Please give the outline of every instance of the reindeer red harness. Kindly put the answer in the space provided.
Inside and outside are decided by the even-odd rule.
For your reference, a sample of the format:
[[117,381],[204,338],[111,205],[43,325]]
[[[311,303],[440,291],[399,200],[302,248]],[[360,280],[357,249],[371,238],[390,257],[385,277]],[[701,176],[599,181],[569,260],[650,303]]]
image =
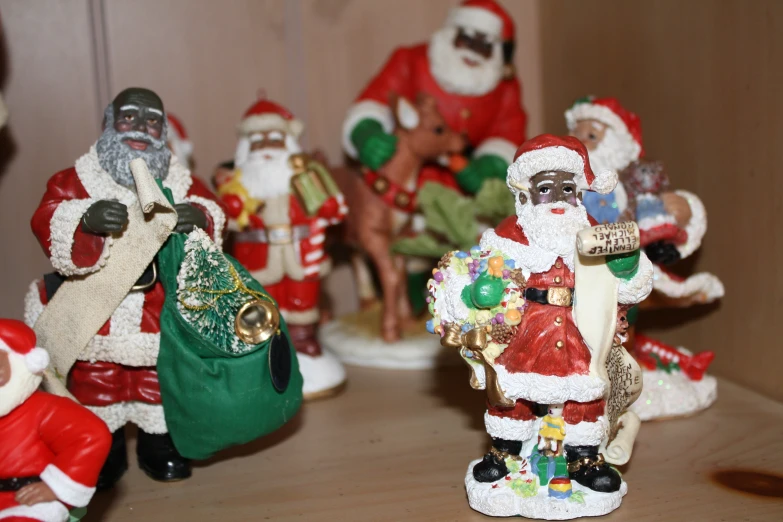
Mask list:
[[364,168],[362,171],[362,177],[365,183],[386,205],[406,213],[413,213],[416,208],[417,203],[416,198],[416,192],[407,190],[400,185],[391,181],[383,175],[369,169]]

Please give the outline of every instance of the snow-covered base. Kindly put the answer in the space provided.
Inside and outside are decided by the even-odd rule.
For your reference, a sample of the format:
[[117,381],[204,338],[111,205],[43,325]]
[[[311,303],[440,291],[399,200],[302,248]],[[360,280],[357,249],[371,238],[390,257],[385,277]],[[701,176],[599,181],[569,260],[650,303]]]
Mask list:
[[331,395],[339,390],[346,381],[346,371],[336,356],[327,350],[323,350],[322,356],[315,357],[296,352],[301,374],[303,378],[303,395],[306,400],[319,398]]
[[322,326],[320,330],[320,341],[323,347],[330,349],[346,364],[358,366],[402,370],[430,369],[442,364],[459,363],[460,359],[454,351],[440,346],[438,336],[430,334],[423,329],[420,335],[409,335],[394,343],[387,343],[379,336],[370,336],[354,327],[340,318]]
[[714,402],[717,396],[717,382],[715,378],[707,374],[699,381],[693,381],[681,372],[674,372],[670,374],[662,370],[643,370],[643,390],[641,396],[630,408],[643,421],[656,419],[691,415],[707,408]]
[[[527,497],[520,489],[516,489],[511,485],[520,483],[517,481],[538,480],[530,471],[529,465],[503,479],[494,483],[482,483],[475,480],[472,472],[473,468],[480,460],[478,459],[470,463],[465,479],[467,494],[471,508],[488,516],[521,516],[534,519],[555,520],[565,520],[588,516],[599,516],[607,514],[619,507],[623,497],[627,492],[627,485],[624,480],[619,491],[612,493],[599,493],[572,482],[573,496],[568,499],[549,498],[547,487],[539,487],[536,495]],[[576,502],[576,492],[581,492],[583,502]]]

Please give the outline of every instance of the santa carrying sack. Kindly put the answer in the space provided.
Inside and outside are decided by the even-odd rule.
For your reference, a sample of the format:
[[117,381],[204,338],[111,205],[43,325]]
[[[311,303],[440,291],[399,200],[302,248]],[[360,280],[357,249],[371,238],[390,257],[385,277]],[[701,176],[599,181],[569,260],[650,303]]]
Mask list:
[[63,522],[69,519],[69,508],[84,508],[95,493],[98,476],[111,447],[111,435],[104,422],[88,410],[69,399],[38,391],[43,371],[50,361],[47,352],[36,346],[36,337],[33,331],[22,322],[8,319],[0,319],[0,520],[19,522],[32,521]]

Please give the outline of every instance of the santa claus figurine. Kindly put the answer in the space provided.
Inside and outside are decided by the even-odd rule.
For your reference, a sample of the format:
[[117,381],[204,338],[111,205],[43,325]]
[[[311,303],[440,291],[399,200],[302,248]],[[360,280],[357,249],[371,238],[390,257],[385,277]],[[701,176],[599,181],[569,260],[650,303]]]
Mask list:
[[[564,113],[569,132],[585,144],[593,169],[607,169],[618,173],[621,181],[611,193],[603,195],[590,192],[584,193],[584,204],[589,214],[604,224],[638,218],[642,232],[642,245],[655,267],[654,292],[641,307],[683,307],[711,302],[723,297],[724,286],[715,275],[703,272],[683,278],[669,271],[667,267],[693,254],[700,246],[707,228],[706,210],[697,195],[684,190],[668,189],[668,178],[661,177],[662,165],[643,159],[644,153],[640,117],[622,106],[616,98],[585,97],[577,101]],[[634,404],[633,408],[643,420],[694,413],[709,406],[716,398],[716,380],[704,373],[715,355],[711,352],[703,352],[695,356],[688,351],[639,335],[633,350],[644,369],[645,397]],[[657,193],[651,198],[649,187],[659,186]],[[634,321],[637,313],[635,309],[629,311],[629,318]],[[675,232],[665,237],[654,237],[666,231]]]
[[174,156],[176,156],[180,164],[181,164],[192,170],[193,166],[193,145],[181,120],[171,113],[167,113],[168,133],[168,146]]
[[[151,478],[161,481],[181,480],[191,475],[191,463],[177,452],[169,435],[163,410],[156,366],[160,344],[160,316],[165,297],[155,258],[172,228],[153,228],[158,219],[143,215],[135,229],[150,230],[144,237],[130,237],[129,220],[140,206],[140,194],[130,165],[132,160],[143,159],[153,184],[159,182],[173,200],[175,231],[186,233],[199,226],[220,246],[226,217],[208,189],[173,157],[167,145],[168,125],[162,101],[152,90],[131,87],[120,92],[104,112],[104,130],[94,146],[71,167],[55,174],[47,184],[47,189],[31,220],[32,229],[56,271],[33,284],[26,298],[25,321],[34,326],[40,340],[58,363],[58,373],[67,379],[68,391],[103,420],[114,434],[111,452],[99,479],[98,488],[110,488],[128,468],[124,429],[127,422],[139,426],[137,453],[139,465]],[[57,317],[66,310],[79,315],[69,325],[69,335],[57,335]],[[133,281],[120,281],[122,273],[139,273]],[[86,292],[93,292],[101,299],[85,299]],[[161,205],[148,205],[152,212]],[[44,344],[44,334],[50,339]]]
[[296,350],[304,383],[303,392],[306,400],[331,395],[340,389],[345,380],[345,371],[335,356],[321,348],[317,335],[320,313],[318,305],[322,279],[330,270],[331,264],[324,248],[327,227],[341,223],[348,211],[343,196],[324,167],[303,153],[298,140],[305,127],[287,109],[266,99],[260,99],[246,111],[239,125],[239,138],[234,160],[233,174],[220,176],[217,189],[227,207],[234,233],[231,254],[247,268],[277,302],[285,319]]
[[105,424],[91,412],[70,399],[55,396],[38,390],[42,379],[41,374],[50,361],[47,352],[36,346],[36,337],[33,331],[21,321],[0,318],[0,520],[62,522],[69,520],[69,507],[86,507],[93,496],[98,475],[111,447],[111,436]]
[[[598,451],[608,440],[607,401],[610,385],[600,365],[612,343],[618,304],[635,304],[647,297],[652,287],[652,264],[641,251],[606,257],[605,263],[590,262],[591,269],[599,267],[604,278],[599,285],[590,277],[578,280],[577,234],[595,224],[578,197],[581,191],[611,192],[617,182],[614,172],[592,170],[585,147],[576,138],[542,135],[523,143],[508,171],[507,183],[516,200],[516,213],[482,235],[480,245],[469,252],[455,252],[442,261],[429,284],[433,316],[444,345],[451,346],[456,341],[474,372],[472,386],[487,389],[488,407],[485,417],[486,428],[493,441],[491,452],[470,467],[465,481],[471,506],[486,514],[501,516],[520,515],[535,518],[569,518],[606,513],[618,507],[627,488],[619,474]],[[562,433],[556,425],[566,458],[560,463],[553,460],[549,476],[530,468],[530,455],[563,459],[534,446],[548,417],[540,418],[549,408],[563,418]],[[557,477],[555,489],[574,483],[574,493],[584,498],[584,503],[550,504],[545,484]],[[595,298],[604,307],[604,322],[576,322],[577,299],[587,306]],[[594,339],[607,341],[600,346]]]
[[434,34],[428,43],[397,49],[376,77],[371,80],[350,108],[343,124],[343,143],[345,151],[371,170],[376,170],[394,156],[397,138],[392,134],[395,120],[390,104],[395,95],[414,100],[419,93],[425,93],[434,98],[448,126],[466,136],[469,147],[473,151],[469,164],[455,176],[461,187],[468,192],[476,193],[486,178],[505,179],[505,173],[518,144],[525,140],[526,115],[522,107],[521,86],[513,70],[514,24],[507,12],[494,0],[466,0],[450,12],[445,25]]

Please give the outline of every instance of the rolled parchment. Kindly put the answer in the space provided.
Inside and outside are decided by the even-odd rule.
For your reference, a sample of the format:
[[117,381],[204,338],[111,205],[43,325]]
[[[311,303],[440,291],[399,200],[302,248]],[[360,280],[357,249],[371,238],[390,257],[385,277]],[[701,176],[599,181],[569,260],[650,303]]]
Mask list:
[[585,229],[577,233],[576,245],[579,254],[586,256],[601,256],[633,252],[640,248],[640,236],[638,226],[633,220],[623,222],[602,224]]
[[632,454],[634,442],[638,433],[641,423],[639,417],[633,412],[627,411],[620,416],[618,423],[621,426],[616,435],[602,450],[605,460],[611,464],[618,465],[625,465],[630,459]]

